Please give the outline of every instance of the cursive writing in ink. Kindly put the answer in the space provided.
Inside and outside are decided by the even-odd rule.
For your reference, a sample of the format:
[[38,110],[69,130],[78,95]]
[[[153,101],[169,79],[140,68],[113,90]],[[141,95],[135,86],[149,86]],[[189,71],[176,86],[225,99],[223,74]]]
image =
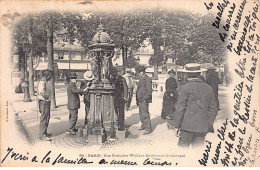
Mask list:
[[1,162],[2,163],[5,161],[8,156],[9,156],[14,160],[18,160],[25,161],[29,159],[28,155],[30,154],[27,152],[27,155],[23,155],[19,153],[14,152],[13,149],[13,148],[8,147],[7,152],[7,153]]
[[170,166],[172,163],[171,162],[163,161],[151,161],[150,158],[147,158],[143,163],[143,165],[154,165],[165,166],[166,165]]
[[207,142],[205,152],[203,154],[203,158],[197,161],[200,163],[200,164],[206,166],[209,158],[209,154],[211,149],[212,142],[206,141]]

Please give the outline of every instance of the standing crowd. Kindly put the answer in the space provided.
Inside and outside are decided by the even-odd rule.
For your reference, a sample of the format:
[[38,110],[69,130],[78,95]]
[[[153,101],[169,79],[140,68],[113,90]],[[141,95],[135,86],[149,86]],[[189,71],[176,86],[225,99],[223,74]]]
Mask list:
[[[179,137],[178,145],[182,147],[193,147],[203,145],[207,132],[214,132],[213,124],[218,111],[220,109],[218,97],[218,88],[219,80],[214,68],[209,68],[207,72],[206,80],[201,74],[200,64],[186,64],[185,71],[185,84],[178,90],[178,84],[175,77],[176,73],[173,69],[168,72],[169,76],[165,84],[165,92],[163,96],[163,106],[161,116],[162,118],[167,120],[170,125],[169,127],[175,130],[175,134]],[[152,130],[149,108],[149,104],[152,103],[152,79],[146,75],[145,68],[143,65],[135,69],[139,79],[137,86],[133,78],[133,72],[127,71],[125,75],[120,75],[117,68],[113,68],[110,79],[110,83],[114,85],[115,89],[114,100],[114,107],[118,122],[118,131],[125,131],[125,110],[131,110],[131,103],[134,92],[136,97],[136,103],[139,108],[139,115],[141,123],[140,131],[143,131],[143,135],[151,134]],[[76,126],[78,115],[78,110],[80,107],[80,95],[83,95],[83,98],[85,106],[85,120],[84,125],[88,125],[88,114],[90,110],[90,99],[89,88],[91,87],[94,76],[91,71],[86,71],[84,75],[84,79],[79,88],[76,86],[77,74],[72,72],[69,76],[69,83],[67,87],[68,102],[67,106],[69,113],[69,122],[68,133],[75,135],[77,131]],[[41,114],[39,137],[43,140],[49,140],[49,136],[47,132],[50,116],[50,104],[51,96],[50,87],[48,83],[54,74],[49,70],[44,70],[42,77],[38,85],[38,98],[39,110]]]

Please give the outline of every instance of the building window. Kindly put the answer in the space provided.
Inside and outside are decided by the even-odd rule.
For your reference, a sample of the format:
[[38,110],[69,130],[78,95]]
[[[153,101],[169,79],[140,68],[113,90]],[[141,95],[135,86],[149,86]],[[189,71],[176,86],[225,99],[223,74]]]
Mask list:
[[64,59],[64,53],[60,53],[62,52],[58,53],[58,59]]
[[75,60],[75,53],[71,53],[70,56],[71,60]]
[[82,60],[86,60],[87,58],[86,53],[83,53],[82,51],[81,56]]

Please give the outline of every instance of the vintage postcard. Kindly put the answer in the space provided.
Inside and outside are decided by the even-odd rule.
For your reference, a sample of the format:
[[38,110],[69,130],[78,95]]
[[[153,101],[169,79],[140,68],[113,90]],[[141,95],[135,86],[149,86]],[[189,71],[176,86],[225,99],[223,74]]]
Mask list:
[[185,167],[189,166],[214,167],[253,167],[260,166],[260,114],[259,80],[260,4],[258,0],[163,0],[144,1],[132,0],[127,1],[69,0],[0,0],[0,7],[0,116],[0,167],[49,167],[53,166],[74,167]]

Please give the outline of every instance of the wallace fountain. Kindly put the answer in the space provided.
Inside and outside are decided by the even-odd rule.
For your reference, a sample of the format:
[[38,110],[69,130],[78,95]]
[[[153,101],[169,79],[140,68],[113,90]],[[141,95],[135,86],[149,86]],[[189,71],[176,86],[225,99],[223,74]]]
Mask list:
[[87,133],[89,142],[91,142],[91,137],[98,138],[98,143],[103,142],[109,138],[114,138],[117,127],[116,120],[116,116],[114,112],[114,103],[113,101],[114,89],[113,85],[111,85],[109,80],[110,78],[111,69],[113,69],[112,60],[113,55],[114,57],[114,49],[115,45],[110,37],[107,33],[103,31],[102,25],[100,24],[98,31],[94,36],[92,41],[90,43],[89,48],[89,52],[91,59],[91,67],[95,78],[93,83],[89,90],[90,96],[90,111],[88,115],[88,125],[87,129],[88,129]]
[[61,136],[56,138],[52,143],[55,145],[60,145],[60,144],[72,147],[81,147],[87,145],[102,145],[101,148],[107,149],[116,144],[121,142],[125,139],[126,135],[126,131],[118,131],[117,117],[114,110],[114,96],[115,88],[113,84],[110,79],[112,70],[113,70],[112,59],[114,55],[114,51],[115,45],[110,37],[104,30],[102,24],[100,24],[88,48],[89,50],[89,55],[91,59],[91,67],[94,77],[92,84],[89,88],[90,98],[90,108],[88,116],[88,122],[86,126],[80,126],[76,136],[67,134]]

